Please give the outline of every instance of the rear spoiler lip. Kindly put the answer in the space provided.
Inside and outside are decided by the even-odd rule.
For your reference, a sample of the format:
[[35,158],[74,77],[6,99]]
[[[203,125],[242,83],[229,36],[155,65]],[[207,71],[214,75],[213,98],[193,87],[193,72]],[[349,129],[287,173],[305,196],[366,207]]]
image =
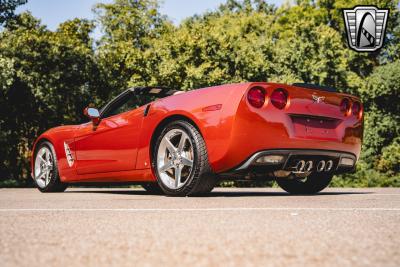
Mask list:
[[337,89],[333,87],[328,86],[324,86],[315,84],[303,83],[293,83],[292,86],[300,87],[310,89],[324,91],[328,92],[337,93]]
[[291,86],[303,88],[313,90],[317,90],[329,93],[332,93],[340,95],[344,97],[348,97],[360,101],[360,98],[361,97],[350,94],[341,92],[338,92],[336,88],[331,87],[327,86],[322,86],[313,84],[301,83],[293,83]]

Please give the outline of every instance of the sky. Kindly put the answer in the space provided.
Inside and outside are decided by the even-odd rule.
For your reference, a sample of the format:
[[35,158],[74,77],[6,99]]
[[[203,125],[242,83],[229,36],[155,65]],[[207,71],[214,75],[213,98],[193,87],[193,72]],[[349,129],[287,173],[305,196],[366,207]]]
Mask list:
[[[17,13],[20,13],[29,10],[33,15],[41,20],[43,24],[47,25],[50,30],[55,30],[61,22],[63,22],[69,19],[80,18],[95,19],[92,10],[93,5],[100,2],[104,3],[113,2],[110,0],[28,0],[28,3],[17,8]],[[222,3],[226,0],[164,0],[161,6],[161,13],[167,15],[175,24],[179,24],[184,18],[191,16],[195,14],[200,14],[208,10],[212,10],[218,7]],[[271,0],[267,2],[277,5],[280,5],[284,0]]]

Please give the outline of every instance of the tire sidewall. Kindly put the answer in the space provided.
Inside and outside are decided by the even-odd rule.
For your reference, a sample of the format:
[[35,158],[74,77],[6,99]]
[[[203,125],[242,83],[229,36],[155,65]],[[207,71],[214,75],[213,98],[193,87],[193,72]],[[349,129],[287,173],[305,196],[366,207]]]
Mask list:
[[[189,123],[185,121],[175,121],[167,125],[161,132],[158,138],[154,147],[152,159],[152,164],[153,170],[156,176],[157,181],[162,190],[167,194],[181,196],[190,194],[190,193],[195,186],[198,181],[194,181],[196,173],[200,171],[198,164],[199,159],[198,156],[199,145],[197,141],[194,137],[192,131],[193,131],[189,125]],[[194,157],[193,158],[193,166],[190,174],[184,185],[177,189],[172,189],[166,186],[159,175],[157,168],[157,155],[160,144],[162,140],[166,133],[174,129],[178,129],[184,131],[188,136],[192,144]]]
[[37,188],[42,192],[49,192],[54,191],[53,189],[58,186],[60,185],[58,166],[57,156],[56,155],[55,150],[53,146],[50,142],[46,141],[43,141],[37,146],[36,147],[34,155],[33,170],[33,175],[34,173],[37,153],[39,152],[42,147],[47,147],[50,151],[52,155],[53,159],[53,174],[51,178],[49,183],[44,187],[43,188],[38,185],[36,179],[36,177],[34,177],[34,181],[36,185]]

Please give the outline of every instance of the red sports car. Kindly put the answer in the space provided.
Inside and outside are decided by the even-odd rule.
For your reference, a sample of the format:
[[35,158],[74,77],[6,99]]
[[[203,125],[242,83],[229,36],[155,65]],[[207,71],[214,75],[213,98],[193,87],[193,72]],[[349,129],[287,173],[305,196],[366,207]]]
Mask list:
[[363,108],[359,99],[351,95],[339,93],[330,88],[306,84],[296,84],[290,85],[274,83],[255,82],[251,83],[232,84],[199,89],[186,92],[156,87],[137,87],[126,90],[99,110],[89,107],[84,111],[90,121],[84,124],[58,127],[46,131],[35,142],[31,164],[33,178],[41,192],[61,192],[71,183],[115,183],[126,182],[140,184],[149,192],[163,192],[169,195],[179,196],[198,195],[210,192],[217,182],[226,179],[248,180],[255,179],[275,180],[287,192],[297,194],[314,194],[328,186],[334,174],[352,171],[360,153],[363,131]]

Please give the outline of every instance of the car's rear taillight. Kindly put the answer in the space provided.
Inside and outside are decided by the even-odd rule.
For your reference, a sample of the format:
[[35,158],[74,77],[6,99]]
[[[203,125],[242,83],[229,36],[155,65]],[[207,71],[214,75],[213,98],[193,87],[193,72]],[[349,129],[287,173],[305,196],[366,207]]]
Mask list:
[[348,115],[349,115],[351,104],[349,99],[345,98],[341,101],[340,106],[340,111],[347,116]]
[[288,97],[287,93],[283,90],[281,89],[277,89],[272,93],[270,98],[271,102],[276,108],[281,109],[285,108],[286,104],[287,106]]
[[352,114],[357,117],[360,118],[362,117],[362,110],[361,103],[359,102],[354,102],[352,106]]
[[263,88],[259,87],[252,87],[248,92],[247,97],[248,101],[252,106],[256,108],[260,108],[264,105],[265,101],[265,91]]

